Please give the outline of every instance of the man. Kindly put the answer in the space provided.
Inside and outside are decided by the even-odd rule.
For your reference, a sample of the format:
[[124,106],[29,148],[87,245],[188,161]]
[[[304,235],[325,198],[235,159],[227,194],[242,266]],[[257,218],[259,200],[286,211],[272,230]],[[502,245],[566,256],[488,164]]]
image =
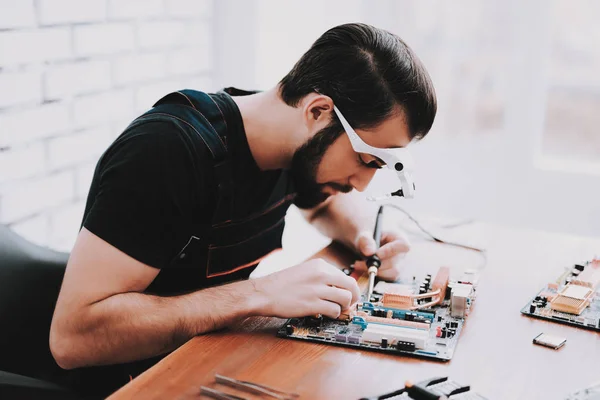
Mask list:
[[224,327],[237,319],[255,315],[289,317],[321,314],[334,318],[357,301],[360,293],[354,280],[323,260],[312,260],[261,278],[246,280],[261,258],[280,247],[285,213],[292,202],[304,210],[305,217],[327,235],[366,257],[376,252],[383,261],[379,276],[392,280],[398,277],[397,258],[409,249],[399,232],[384,232],[379,250],[371,237],[374,219],[359,192],[364,190],[383,161],[371,154],[355,152],[335,108],[366,144],[380,149],[401,148],[428,134],[436,113],[435,91],[425,68],[405,43],[388,32],[364,24],[347,24],[331,29],[320,37],[275,88],[258,94],[231,89],[211,95],[187,90],[166,96],[152,110],[132,123],[99,160],[90,190],[82,226],[70,258],[52,324],[49,345],[58,364],[65,369],[130,363],[169,352],[195,335]]

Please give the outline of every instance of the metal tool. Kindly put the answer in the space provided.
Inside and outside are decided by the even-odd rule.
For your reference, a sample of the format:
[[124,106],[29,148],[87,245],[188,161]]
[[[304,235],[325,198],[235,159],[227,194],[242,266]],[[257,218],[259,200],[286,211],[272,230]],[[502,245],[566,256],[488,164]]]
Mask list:
[[270,396],[279,400],[293,400],[299,397],[299,395],[294,393],[289,393],[264,385],[251,382],[238,380],[217,374],[215,374],[215,378],[216,382],[244,391],[257,394]]
[[[366,300],[369,303],[373,293],[374,284],[378,269],[381,265],[381,261],[379,257],[375,254],[368,257],[366,261],[367,269],[369,277],[369,282],[367,295]],[[380,248],[381,236],[381,222],[383,213],[383,209],[384,205],[380,205],[376,218],[376,219],[373,237],[375,241],[376,249]]]

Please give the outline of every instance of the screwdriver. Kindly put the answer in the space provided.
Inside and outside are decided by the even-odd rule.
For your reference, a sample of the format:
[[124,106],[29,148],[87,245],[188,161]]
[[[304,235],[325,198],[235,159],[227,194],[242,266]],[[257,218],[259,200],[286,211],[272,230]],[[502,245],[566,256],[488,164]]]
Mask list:
[[[375,253],[367,258],[366,262],[367,270],[369,277],[369,282],[367,296],[365,301],[370,302],[372,297],[373,293],[374,284],[378,269],[381,265],[381,260]],[[373,237],[375,242],[376,249],[380,248],[381,236],[381,222],[383,213],[383,209],[384,205],[381,205],[377,213]]]

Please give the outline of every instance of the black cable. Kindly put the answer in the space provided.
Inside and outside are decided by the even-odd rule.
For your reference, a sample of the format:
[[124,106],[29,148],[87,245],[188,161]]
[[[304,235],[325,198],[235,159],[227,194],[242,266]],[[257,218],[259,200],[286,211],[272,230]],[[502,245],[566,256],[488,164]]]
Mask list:
[[403,213],[424,233],[432,240],[438,243],[457,247],[472,251],[477,252],[482,256],[484,261],[483,265],[487,264],[487,251],[484,249],[471,246],[455,242],[447,241],[439,238],[431,233],[422,226],[418,220],[405,210],[399,206],[395,204],[391,203],[386,203],[381,206],[388,206],[393,208]]
[[431,239],[436,242],[459,247],[466,249],[482,253],[486,252],[486,250],[459,243],[447,241],[439,238],[434,235],[428,231],[411,215],[407,211],[400,207],[394,204],[386,203],[385,206],[389,206],[394,208],[400,211],[406,215],[417,227]]

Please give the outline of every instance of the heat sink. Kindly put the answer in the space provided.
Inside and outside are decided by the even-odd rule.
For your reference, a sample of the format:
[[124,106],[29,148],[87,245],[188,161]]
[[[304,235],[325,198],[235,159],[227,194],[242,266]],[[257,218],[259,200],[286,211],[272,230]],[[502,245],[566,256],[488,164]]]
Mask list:
[[586,307],[590,304],[590,300],[594,293],[591,288],[572,283],[565,286],[557,296],[551,301],[550,306],[552,310],[558,311],[570,314],[580,315]]

